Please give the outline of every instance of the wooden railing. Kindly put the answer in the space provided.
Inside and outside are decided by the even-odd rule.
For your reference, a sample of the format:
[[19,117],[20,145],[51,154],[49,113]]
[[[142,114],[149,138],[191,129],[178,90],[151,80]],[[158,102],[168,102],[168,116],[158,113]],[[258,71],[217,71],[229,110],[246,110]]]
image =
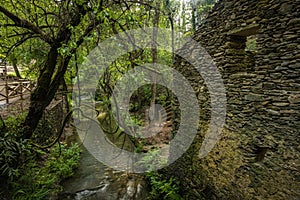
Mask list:
[[19,81],[7,82],[0,82],[0,101],[6,101],[7,104],[9,104],[12,99],[16,100],[17,99],[22,99],[33,90],[34,86],[34,84],[32,81],[24,80],[17,80]]

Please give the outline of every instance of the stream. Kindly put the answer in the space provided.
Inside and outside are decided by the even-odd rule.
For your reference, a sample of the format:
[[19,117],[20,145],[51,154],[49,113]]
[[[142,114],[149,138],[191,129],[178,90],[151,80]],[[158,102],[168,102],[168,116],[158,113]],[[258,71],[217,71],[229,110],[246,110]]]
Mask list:
[[79,167],[76,171],[73,177],[63,182],[64,192],[60,195],[59,199],[90,200],[142,200],[146,199],[148,194],[147,185],[142,174],[135,174],[117,171],[108,167],[101,163],[90,154],[87,149],[82,146],[82,152]]
[[[60,195],[58,199],[67,200],[145,200],[149,195],[149,188],[147,184],[143,173],[132,173],[133,171],[138,172],[143,172],[151,163],[151,167],[155,167],[161,165],[162,161],[166,161],[168,157],[168,146],[171,135],[171,121],[167,121],[167,118],[161,121],[164,123],[161,127],[161,123],[149,126],[147,122],[139,134],[148,136],[143,141],[142,154],[134,154],[142,157],[137,157],[133,159],[141,161],[145,158],[145,163],[134,162],[134,164],[130,164],[133,160],[132,154],[125,152],[135,152],[137,146],[133,140],[119,128],[109,108],[102,105],[96,105],[98,112],[96,120],[84,119],[87,117],[78,117],[74,122],[77,133],[72,134],[70,141],[76,141],[81,144],[82,151],[79,166],[73,177],[63,182],[64,191]],[[96,116],[92,106],[87,116]],[[103,164],[98,160],[103,160],[111,166],[114,166],[115,170]],[[100,134],[99,127],[107,133]],[[115,169],[121,169],[126,171],[118,171]],[[162,153],[156,155],[155,152]],[[161,149],[156,152],[155,149]],[[93,156],[96,155],[97,159]]]
[[[71,200],[142,200],[147,199],[148,189],[146,181],[144,179],[144,175],[131,173],[124,171],[118,171],[107,166],[100,162],[86,149],[84,145],[81,145],[82,153],[78,169],[75,172],[74,176],[66,180],[62,183],[64,190],[61,194],[58,199],[66,200],[70,199]],[[121,146],[125,149],[129,149],[132,148],[132,141],[128,140],[124,133],[123,137],[119,137],[120,131],[112,135],[108,135],[109,139],[117,145]],[[71,141],[77,141],[80,145],[84,139],[84,142],[88,141],[91,135],[89,134],[85,135],[85,132],[79,130],[86,130],[92,128],[83,122],[75,134],[73,133]],[[110,115],[104,115],[109,116],[102,120],[102,125],[108,129],[113,130],[116,125],[112,123]],[[93,126],[95,128],[94,132],[97,132],[97,127]],[[103,152],[104,156],[110,152]],[[105,144],[98,144],[101,146],[105,146]]]

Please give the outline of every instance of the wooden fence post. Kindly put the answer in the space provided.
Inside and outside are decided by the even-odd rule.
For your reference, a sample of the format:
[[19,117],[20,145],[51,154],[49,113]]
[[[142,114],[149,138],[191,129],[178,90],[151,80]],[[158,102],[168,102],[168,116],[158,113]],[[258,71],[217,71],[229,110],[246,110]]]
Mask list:
[[20,88],[20,99],[23,100],[23,82],[19,80]]

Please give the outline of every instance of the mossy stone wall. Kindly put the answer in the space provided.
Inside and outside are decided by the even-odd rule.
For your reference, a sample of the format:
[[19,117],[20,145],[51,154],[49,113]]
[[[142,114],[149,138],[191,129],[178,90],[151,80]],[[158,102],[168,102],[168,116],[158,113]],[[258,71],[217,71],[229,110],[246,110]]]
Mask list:
[[[170,166],[171,174],[176,176],[180,179],[182,192],[189,195],[186,199],[279,199],[300,199],[300,163],[299,156],[300,148],[299,144],[300,136],[300,28],[300,2],[296,0],[221,0],[214,8],[204,23],[198,27],[194,37],[208,52],[212,57],[222,75],[226,89],[227,101],[227,110],[226,123],[221,138],[213,150],[205,158],[199,159],[198,155],[201,143],[205,135],[206,126],[210,116],[209,100],[209,94],[204,81],[192,66],[178,57],[174,67],[187,77],[197,94],[201,109],[201,121],[198,134],[189,150],[178,160]],[[248,37],[256,38],[256,47],[251,51],[247,51],[246,45]],[[193,47],[190,47],[189,51],[185,50],[189,55],[193,55]]]

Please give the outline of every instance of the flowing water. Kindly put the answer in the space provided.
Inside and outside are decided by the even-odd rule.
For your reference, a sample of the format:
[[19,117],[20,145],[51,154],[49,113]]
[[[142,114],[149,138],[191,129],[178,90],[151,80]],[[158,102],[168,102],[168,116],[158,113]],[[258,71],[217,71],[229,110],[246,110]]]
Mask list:
[[83,146],[83,150],[81,156],[80,164],[74,176],[63,183],[65,190],[58,199],[62,199],[87,200],[143,200],[147,198],[147,185],[144,179],[143,175],[116,171],[108,167],[96,160]]
[[[76,171],[74,176],[64,182],[63,185],[65,189],[63,193],[60,195],[59,199],[89,200],[143,200],[147,198],[148,190],[143,174],[136,174],[117,171],[108,167],[100,162],[82,145],[82,152],[79,167]],[[107,138],[115,144],[121,146],[125,149],[131,149],[133,145],[124,134],[120,138],[120,131],[117,133],[112,135]],[[106,129],[111,129],[113,130],[116,125],[111,122],[109,117],[102,122]],[[85,124],[82,122],[82,130],[86,129]],[[79,141],[78,135],[74,137]]]

